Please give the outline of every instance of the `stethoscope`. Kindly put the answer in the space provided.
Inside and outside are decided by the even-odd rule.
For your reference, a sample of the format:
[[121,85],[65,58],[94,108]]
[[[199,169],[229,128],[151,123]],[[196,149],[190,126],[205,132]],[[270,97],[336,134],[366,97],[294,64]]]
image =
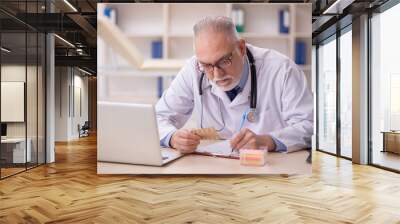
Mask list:
[[[252,123],[256,122],[257,118],[256,108],[257,100],[257,83],[256,70],[254,57],[248,48],[246,48],[246,53],[249,61],[250,67],[251,82],[250,101],[250,106],[249,110],[245,111],[243,114],[240,126],[243,126],[244,121],[246,120]],[[203,128],[203,109],[202,94],[203,96],[202,84],[205,74],[206,73],[202,72],[200,77],[199,84],[199,92],[201,104],[201,116],[200,127]],[[222,131],[225,127],[225,122],[222,114],[221,105],[220,99],[218,97],[220,114],[223,124],[222,128],[221,128],[215,131]]]

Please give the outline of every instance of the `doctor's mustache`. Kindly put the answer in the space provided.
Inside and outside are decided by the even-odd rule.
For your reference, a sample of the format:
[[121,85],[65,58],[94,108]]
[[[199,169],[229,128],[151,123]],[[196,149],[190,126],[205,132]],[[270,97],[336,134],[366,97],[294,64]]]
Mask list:
[[219,81],[223,81],[228,79],[232,79],[233,78],[228,75],[224,75],[224,76],[219,78],[215,77],[210,81],[216,82],[215,83]]

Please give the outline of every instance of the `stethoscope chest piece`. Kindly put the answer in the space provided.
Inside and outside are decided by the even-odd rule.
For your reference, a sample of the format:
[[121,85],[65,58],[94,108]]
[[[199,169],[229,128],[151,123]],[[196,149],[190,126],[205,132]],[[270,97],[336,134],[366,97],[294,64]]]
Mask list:
[[256,110],[254,109],[250,109],[248,113],[247,114],[247,120],[252,123],[256,122],[257,118]]

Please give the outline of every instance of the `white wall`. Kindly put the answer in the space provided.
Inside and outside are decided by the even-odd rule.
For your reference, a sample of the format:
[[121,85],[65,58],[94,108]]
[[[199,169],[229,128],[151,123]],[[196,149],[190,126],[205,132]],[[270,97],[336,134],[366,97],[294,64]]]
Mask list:
[[[78,124],[83,125],[88,119],[88,78],[81,72],[75,68],[67,67],[56,67],[55,100],[55,141],[67,141],[79,138],[78,128]],[[76,105],[82,105],[81,109],[82,113],[79,112],[79,107]],[[81,103],[79,103],[79,94],[77,90],[80,90],[80,96]]]
[[[36,83],[31,83],[33,79],[29,75],[36,75],[36,67],[31,66],[25,67],[25,65],[1,65],[1,81],[13,81],[26,82],[25,78],[26,74],[26,70],[27,68],[27,73],[30,84],[36,85]],[[7,122],[7,137],[25,137],[25,122]],[[36,103],[33,105],[27,105],[30,106],[27,116],[28,122],[36,121],[36,114],[31,113],[31,111],[36,110]],[[34,97],[36,100],[36,88],[27,88],[28,92],[27,94],[28,98],[27,103],[34,101],[30,98]],[[34,125],[28,125],[28,129]],[[29,133],[33,133],[28,130],[28,136],[29,138]],[[2,110],[6,110],[8,108],[2,108]],[[36,131],[36,126],[34,128]],[[30,115],[34,115],[33,117]]]
[[[26,67],[21,65],[2,65],[1,68],[1,80],[2,82],[7,81],[18,81],[23,82],[27,81],[25,80],[26,70],[25,72]],[[11,123],[7,123],[7,136],[10,137],[25,137],[25,126],[24,122],[13,122]],[[31,68],[33,67],[28,67],[28,71],[33,69]],[[7,110],[7,108],[1,108],[1,110]],[[30,72],[27,73],[30,74]]]
[[55,70],[55,141],[68,141],[69,137],[68,132],[69,134],[69,125],[68,120],[70,115],[69,106],[69,99],[70,101],[69,92],[69,85],[71,82],[70,73],[70,69],[67,67],[56,67]]
[[[6,122],[7,126],[7,138],[24,138],[25,134],[30,141],[32,161],[36,162],[37,154],[35,153],[39,153],[39,163],[44,163],[44,136],[45,132],[44,128],[45,124],[44,117],[44,85],[43,81],[44,75],[41,67],[20,65],[18,64],[6,64],[1,66],[1,82],[22,82],[26,83],[26,108],[22,107],[22,113],[27,113],[27,120],[22,122]],[[9,108],[3,108],[0,110],[12,110]],[[16,113],[16,111],[11,111],[12,113]],[[7,96],[2,95],[2,98]]]
[[[158,99],[157,92],[157,79],[155,78],[140,77],[131,75],[133,76],[98,76],[98,83],[104,84],[98,89],[99,95],[98,100],[101,101],[113,100],[126,102],[147,103],[156,103]],[[171,78],[162,78],[166,80]],[[167,84],[163,85],[166,86]]]
[[[85,121],[88,121],[88,80],[87,76],[84,77],[79,74],[77,76],[75,72],[74,79],[74,85],[75,93],[74,91],[75,96],[73,97],[75,101],[75,105],[73,110],[76,112],[71,114],[73,119],[71,121],[72,123],[71,128],[72,126],[71,134],[73,138],[78,138],[79,136],[78,130],[77,128],[78,124],[83,125]],[[80,90],[80,98],[79,100],[78,95],[77,90]],[[78,107],[76,106],[79,105],[81,112],[80,112]],[[77,101],[81,101],[80,103]]]

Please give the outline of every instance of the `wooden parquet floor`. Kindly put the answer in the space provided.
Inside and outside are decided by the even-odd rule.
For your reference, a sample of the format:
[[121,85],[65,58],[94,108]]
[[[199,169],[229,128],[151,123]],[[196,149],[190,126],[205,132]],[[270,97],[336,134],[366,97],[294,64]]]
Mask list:
[[309,176],[242,176],[238,175],[216,176],[132,176],[106,175],[100,176],[96,174],[96,142],[94,137],[81,139],[83,140],[56,145],[56,163],[39,167],[0,181],[0,223],[212,223],[385,223],[400,223],[400,175],[368,166],[353,165],[351,162],[318,152],[313,153],[313,174]]

